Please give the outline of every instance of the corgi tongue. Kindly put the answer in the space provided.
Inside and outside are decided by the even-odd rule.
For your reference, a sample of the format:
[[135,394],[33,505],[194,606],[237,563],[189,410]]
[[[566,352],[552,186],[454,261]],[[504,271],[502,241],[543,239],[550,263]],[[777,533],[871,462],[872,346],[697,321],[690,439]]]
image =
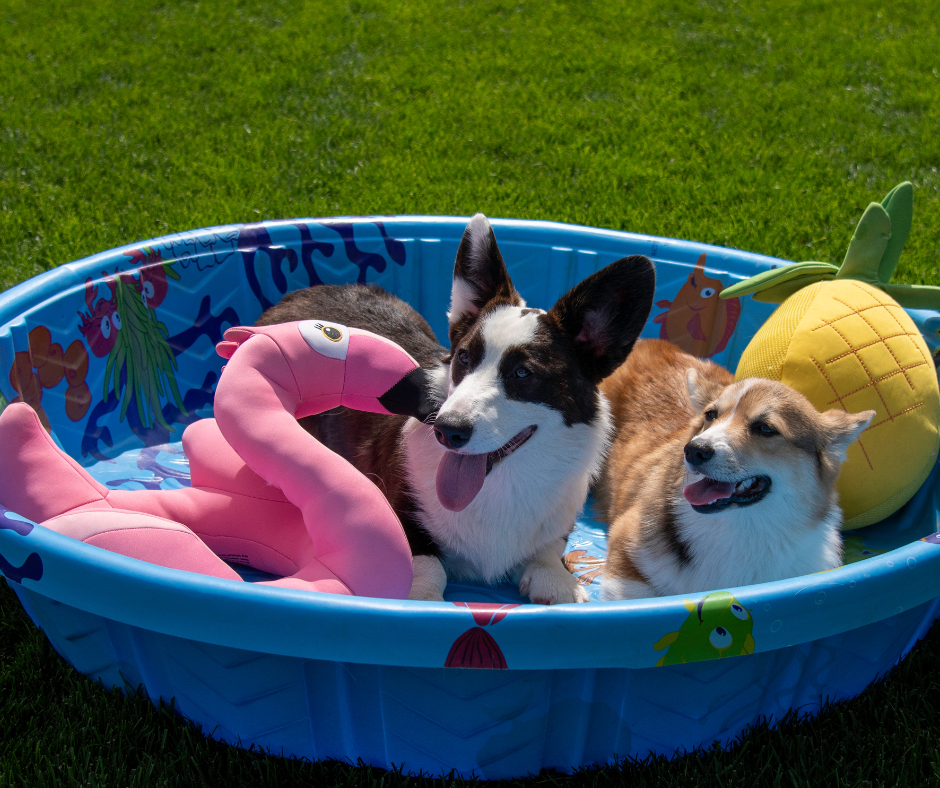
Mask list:
[[439,465],[436,477],[436,490],[441,505],[450,511],[459,512],[466,508],[479,492],[485,482],[487,458],[487,454],[460,454],[450,451],[446,451]]
[[721,482],[707,477],[685,487],[683,493],[687,501],[694,506],[700,506],[708,504],[716,500],[730,497],[736,485],[732,482]]

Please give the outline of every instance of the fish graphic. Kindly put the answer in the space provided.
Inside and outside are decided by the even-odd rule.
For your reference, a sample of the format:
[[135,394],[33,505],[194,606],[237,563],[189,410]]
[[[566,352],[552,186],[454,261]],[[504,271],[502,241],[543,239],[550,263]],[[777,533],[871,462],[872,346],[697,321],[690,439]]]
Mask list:
[[653,646],[656,651],[667,650],[655,666],[671,665],[753,653],[755,644],[752,634],[753,620],[748,610],[742,606],[732,594],[720,590],[707,595],[697,602],[683,600],[689,615],[678,631],[667,634]]
[[706,254],[702,253],[687,280],[671,302],[667,300],[658,301],[655,306],[668,309],[653,318],[653,322],[660,325],[660,338],[672,342],[691,355],[701,358],[709,358],[724,350],[735,328],[741,311],[740,300],[734,297],[723,301],[718,297],[724,286],[721,281],[706,275],[704,269]]

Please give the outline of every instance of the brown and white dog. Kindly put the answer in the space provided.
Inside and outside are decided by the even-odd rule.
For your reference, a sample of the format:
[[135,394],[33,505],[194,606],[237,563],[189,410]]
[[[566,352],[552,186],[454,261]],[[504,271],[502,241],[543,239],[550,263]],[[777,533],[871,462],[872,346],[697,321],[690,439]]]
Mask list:
[[307,428],[381,487],[400,519],[415,555],[412,599],[441,600],[448,578],[493,583],[509,579],[535,603],[585,602],[588,596],[560,561],[564,546],[609,445],[611,422],[608,404],[597,385],[627,358],[651,310],[655,281],[653,263],[639,255],[613,262],[571,289],[548,311],[527,307],[512,284],[488,220],[478,213],[466,228],[456,256],[449,313],[450,352],[439,345],[426,321],[404,302],[374,286],[320,286],[291,293],[261,317],[259,325],[314,318],[369,330],[399,343],[426,369],[437,369],[439,411],[432,425],[401,417],[378,416],[340,408],[304,422]]
[[770,581],[834,568],[842,564],[841,513],[835,484],[848,447],[870,423],[875,411],[852,414],[835,409],[820,414],[802,394],[779,382],[754,378],[735,382],[728,371],[711,362],[700,360],[661,340],[639,341],[624,365],[600,385],[611,402],[616,435],[597,488],[599,502],[610,524],[607,564],[600,594],[605,599],[626,599],[696,592]]

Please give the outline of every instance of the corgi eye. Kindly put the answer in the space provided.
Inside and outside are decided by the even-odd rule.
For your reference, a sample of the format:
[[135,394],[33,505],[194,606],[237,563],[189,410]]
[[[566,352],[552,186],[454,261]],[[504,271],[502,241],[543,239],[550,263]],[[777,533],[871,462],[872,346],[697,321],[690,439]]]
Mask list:
[[751,430],[753,434],[762,436],[763,437],[771,437],[779,434],[779,432],[770,425],[765,422],[756,422],[751,425]]
[[715,294],[715,289],[708,287],[702,289],[700,296],[703,298],[709,298]]
[[732,635],[724,628],[719,626],[712,631],[709,636],[709,642],[715,649],[722,650],[728,648],[731,644],[733,639]]
[[705,420],[708,422],[714,421],[717,417],[717,410],[713,409],[708,409],[710,410],[705,411],[704,416]]
[[748,616],[747,611],[743,607],[738,604],[732,604],[730,608],[733,615],[737,618],[741,620],[747,620]]
[[521,365],[515,369],[512,375],[517,378],[525,378],[529,376],[532,372],[526,367]]
[[459,363],[463,366],[469,366],[470,360],[468,351],[466,349],[462,349],[457,352],[457,359]]

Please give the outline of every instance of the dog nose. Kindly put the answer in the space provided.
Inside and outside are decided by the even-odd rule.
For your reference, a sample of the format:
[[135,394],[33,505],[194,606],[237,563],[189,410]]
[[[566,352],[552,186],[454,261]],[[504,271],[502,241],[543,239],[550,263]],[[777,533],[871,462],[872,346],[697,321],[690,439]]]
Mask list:
[[685,459],[692,465],[699,465],[711,459],[714,455],[714,449],[707,445],[692,441],[686,444],[684,448]]
[[439,443],[445,447],[451,449],[455,449],[463,447],[469,442],[472,435],[473,427],[471,423],[456,419],[444,419],[438,418],[434,426],[434,433]]

